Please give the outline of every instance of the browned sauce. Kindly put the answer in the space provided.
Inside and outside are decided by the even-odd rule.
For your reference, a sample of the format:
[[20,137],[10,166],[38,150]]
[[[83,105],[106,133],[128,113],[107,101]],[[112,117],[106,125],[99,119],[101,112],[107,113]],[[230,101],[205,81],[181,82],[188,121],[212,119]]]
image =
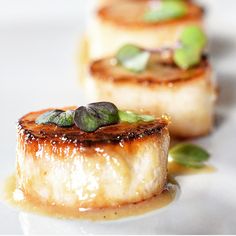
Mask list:
[[201,168],[191,168],[183,166],[174,162],[169,162],[168,165],[168,171],[173,177],[185,175],[189,175],[204,174],[212,173],[216,171],[216,169],[214,167],[210,166],[207,165]]
[[93,210],[72,208],[54,205],[49,204],[40,202],[36,199],[32,199],[25,197],[21,191],[16,188],[16,182],[15,175],[13,175],[7,179],[5,186],[5,197],[8,203],[21,209],[28,212],[32,212],[40,214],[59,218],[74,219],[87,219],[96,221],[97,220],[114,220],[126,217],[135,216],[141,215],[164,207],[171,203],[176,197],[178,192],[178,185],[174,181],[170,179],[165,190],[164,190],[162,194],[153,197],[147,200],[137,203],[133,204],[129,204],[122,206],[114,208],[106,208]]

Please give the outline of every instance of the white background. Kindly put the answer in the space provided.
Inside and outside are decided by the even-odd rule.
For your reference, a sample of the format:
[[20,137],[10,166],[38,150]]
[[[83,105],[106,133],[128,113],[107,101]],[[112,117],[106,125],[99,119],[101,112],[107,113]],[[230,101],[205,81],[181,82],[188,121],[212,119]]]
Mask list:
[[[54,106],[62,106],[74,104],[84,104],[85,100],[77,82],[76,54],[80,36],[85,30],[86,17],[89,11],[88,4],[90,0],[0,0],[0,126],[0,180],[14,171],[15,149],[15,125],[18,118],[29,111]],[[236,138],[236,0],[204,0],[203,5],[207,7],[207,15],[206,24],[211,44],[212,59],[221,88],[221,93],[217,111],[218,125],[211,136],[195,141],[206,147],[212,154],[211,163],[219,170],[213,174],[178,178],[182,189],[179,200],[170,207],[154,216],[127,222],[108,224],[90,224],[87,228],[83,226],[77,228],[73,226],[75,231],[81,233],[110,233],[185,234],[219,234],[236,233],[236,156],[235,152]],[[19,233],[23,232],[20,224],[18,211],[10,208],[4,204],[0,203],[0,233]],[[31,228],[31,232],[39,233],[43,232],[56,233],[56,228],[50,227],[50,231],[42,224],[39,229]],[[59,222],[62,226],[70,226],[70,222]]]

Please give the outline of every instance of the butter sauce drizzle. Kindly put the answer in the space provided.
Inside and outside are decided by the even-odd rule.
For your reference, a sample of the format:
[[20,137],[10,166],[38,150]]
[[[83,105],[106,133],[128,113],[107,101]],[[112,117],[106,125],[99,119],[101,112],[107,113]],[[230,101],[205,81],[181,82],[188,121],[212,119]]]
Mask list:
[[162,193],[144,201],[139,202],[125,205],[118,207],[111,208],[93,209],[72,208],[61,206],[49,204],[45,202],[43,203],[37,199],[33,199],[27,196],[20,190],[16,188],[16,180],[15,175],[10,176],[6,181],[4,190],[5,194],[5,198],[7,202],[11,205],[16,207],[22,210],[29,212],[37,213],[43,215],[66,219],[83,219],[95,221],[108,220],[115,220],[127,217],[136,216],[142,215],[167,206],[176,199],[179,194],[180,188],[178,184],[171,175],[175,177],[182,175],[201,174],[205,173],[206,174],[215,172],[217,170],[213,167],[209,166],[199,169],[187,168],[173,162],[168,163],[169,175],[168,182],[165,189]]

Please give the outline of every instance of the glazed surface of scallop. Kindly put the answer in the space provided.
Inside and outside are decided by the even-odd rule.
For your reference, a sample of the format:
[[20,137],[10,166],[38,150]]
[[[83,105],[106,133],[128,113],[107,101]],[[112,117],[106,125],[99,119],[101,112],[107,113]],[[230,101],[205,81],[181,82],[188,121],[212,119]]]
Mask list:
[[67,128],[63,128],[53,125],[39,125],[35,123],[35,119],[47,110],[37,112],[33,112],[28,114],[19,120],[18,127],[17,168],[17,187],[24,193],[25,197],[49,204],[71,207],[84,208],[96,208],[116,206],[128,203],[138,202],[151,197],[162,192],[165,187],[167,175],[167,156],[169,144],[169,137],[166,120],[160,119],[151,122],[125,123],[120,123],[113,125],[100,128],[96,132],[88,133],[84,132],[75,126]]
[[214,106],[216,98],[216,86],[213,80],[211,68],[206,58],[202,58],[200,64],[187,70],[181,69],[170,61],[161,59],[163,58],[155,54],[151,56],[150,62],[146,70],[140,73],[134,73],[124,68],[120,65],[115,63],[115,59],[111,58],[98,60],[92,63],[90,67],[90,74],[85,82],[89,99],[108,100],[113,102],[123,109],[154,114],[158,116],[162,114],[168,114],[171,118],[171,123],[169,128],[172,135],[185,138],[198,136],[206,134],[210,132],[213,126],[214,116]]
[[102,57],[113,55],[120,47],[127,43],[134,44],[141,47],[148,48],[171,48],[175,47],[180,35],[184,28],[190,25],[202,26],[203,9],[200,7],[189,1],[184,1],[187,8],[187,13],[184,17],[154,22],[148,22],[144,21],[144,14],[150,7],[151,1],[147,0],[129,0],[125,1],[114,2],[100,8],[95,15],[91,23],[89,33],[90,57],[93,59],[98,59]]

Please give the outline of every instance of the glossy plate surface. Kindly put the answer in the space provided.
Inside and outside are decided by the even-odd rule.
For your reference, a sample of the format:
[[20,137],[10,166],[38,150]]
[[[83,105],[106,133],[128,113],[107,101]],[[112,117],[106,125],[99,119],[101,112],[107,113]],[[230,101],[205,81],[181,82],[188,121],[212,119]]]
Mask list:
[[[236,160],[235,156],[236,134],[236,71],[235,67],[236,49],[236,16],[235,12],[236,0],[202,0],[207,9],[208,15],[206,22],[209,36],[211,40],[212,61],[217,72],[217,76],[221,89],[220,98],[217,109],[217,123],[214,133],[208,137],[203,138],[193,141],[206,147],[212,155],[209,163],[218,169],[213,173],[178,177],[177,179],[181,187],[180,197],[171,205],[156,212],[140,217],[111,222],[93,223],[85,221],[79,221],[59,220],[21,212],[0,202],[0,234],[20,233],[49,233],[114,234],[236,234]],[[17,119],[30,111],[43,109],[47,107],[59,107],[86,103],[83,93],[78,84],[75,61],[79,38],[85,28],[85,14],[88,8],[83,4],[90,1],[71,0],[69,5],[66,0],[39,1],[15,0],[1,0],[0,5],[0,103],[1,109],[0,122],[1,126],[0,145],[0,182],[3,183],[3,179],[14,171],[15,149],[15,127]]]

